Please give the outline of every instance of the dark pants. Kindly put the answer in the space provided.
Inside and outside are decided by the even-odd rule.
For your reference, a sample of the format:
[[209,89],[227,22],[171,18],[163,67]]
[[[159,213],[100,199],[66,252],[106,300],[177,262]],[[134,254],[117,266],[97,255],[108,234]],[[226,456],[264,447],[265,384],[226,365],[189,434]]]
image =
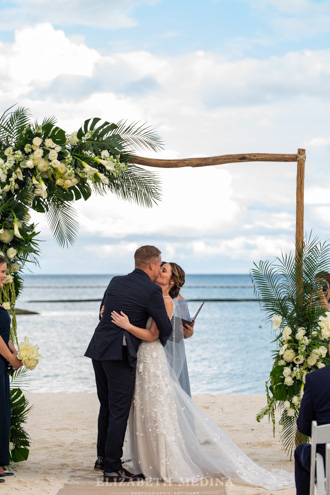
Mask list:
[[127,350],[124,346],[123,360],[117,361],[103,361],[93,360],[93,364],[96,380],[97,392],[100,403],[100,408],[98,422],[97,455],[105,458],[105,472],[110,472],[117,471],[122,467],[121,459],[123,452],[123,445],[131,403],[134,391],[135,381],[135,369],[128,364],[127,354]]
[[7,371],[7,367],[3,358],[0,356],[0,467],[4,466],[9,465],[9,436],[11,416],[10,407],[10,398],[9,377]]
[[[311,445],[306,443],[299,445],[296,449],[294,454],[295,460],[295,473],[296,495],[309,495],[310,483],[310,474],[311,452]],[[324,459],[325,455],[325,450],[324,445],[319,445],[321,446],[317,446],[317,452],[321,453]],[[315,480],[316,478],[316,470],[315,472]]]

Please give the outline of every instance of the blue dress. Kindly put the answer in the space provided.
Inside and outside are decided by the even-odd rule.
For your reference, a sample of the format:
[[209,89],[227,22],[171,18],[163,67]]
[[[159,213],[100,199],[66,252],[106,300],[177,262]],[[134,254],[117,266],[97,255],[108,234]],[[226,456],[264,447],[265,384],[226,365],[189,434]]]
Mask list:
[[[190,382],[185,351],[184,336],[180,325],[174,325],[175,317],[172,321],[172,325],[173,331],[165,346],[165,351],[168,361],[176,376],[183,390],[190,396],[191,396]],[[189,308],[187,302],[183,299],[173,298],[174,308],[173,316],[190,320]]]
[[[10,400],[9,377],[7,370],[8,363],[2,355],[0,355],[0,466],[4,466],[9,465],[9,441],[10,419]],[[0,305],[0,335],[8,347],[9,337],[10,339],[10,317],[6,310]]]

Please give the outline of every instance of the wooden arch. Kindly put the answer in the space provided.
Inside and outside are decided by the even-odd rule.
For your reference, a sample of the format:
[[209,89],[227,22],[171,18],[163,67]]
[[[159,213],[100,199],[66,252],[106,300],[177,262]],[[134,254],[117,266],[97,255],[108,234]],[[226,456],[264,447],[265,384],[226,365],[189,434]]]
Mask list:
[[245,154],[223,155],[210,157],[178,159],[156,159],[137,156],[130,157],[130,162],[141,165],[159,168],[171,168],[194,167],[198,167],[227,164],[232,163],[259,162],[297,162],[296,200],[296,249],[302,249],[303,245],[304,229],[304,177],[305,173],[306,149],[298,149],[297,154],[267,154],[259,153]]

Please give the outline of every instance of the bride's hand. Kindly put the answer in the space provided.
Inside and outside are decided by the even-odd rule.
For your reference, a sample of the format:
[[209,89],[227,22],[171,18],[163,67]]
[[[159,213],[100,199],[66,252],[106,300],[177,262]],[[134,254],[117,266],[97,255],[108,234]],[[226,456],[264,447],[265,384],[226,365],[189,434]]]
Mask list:
[[111,316],[112,320],[111,321],[121,328],[126,329],[128,332],[131,326],[129,319],[127,315],[121,311],[120,314],[115,311],[112,311]]

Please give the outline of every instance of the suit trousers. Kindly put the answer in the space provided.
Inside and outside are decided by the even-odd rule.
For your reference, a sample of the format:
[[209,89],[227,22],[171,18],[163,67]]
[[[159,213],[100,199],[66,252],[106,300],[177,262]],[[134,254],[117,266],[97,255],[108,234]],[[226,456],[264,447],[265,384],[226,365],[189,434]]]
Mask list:
[[[295,472],[296,494],[299,495],[309,495],[310,481],[310,474],[311,452],[311,444],[304,443],[299,445],[296,449],[294,454],[295,460]],[[323,460],[325,460],[325,448],[324,444],[320,444],[322,445],[317,445],[317,452],[323,456]],[[316,470],[315,472],[315,481],[316,479]]]
[[100,404],[100,408],[98,420],[97,455],[105,458],[104,472],[112,472],[121,470],[124,440],[130,408],[134,392],[135,382],[135,368],[128,364],[127,347],[123,346],[123,360],[119,360],[115,361],[109,360],[104,361],[92,360],[96,379],[97,392]]

